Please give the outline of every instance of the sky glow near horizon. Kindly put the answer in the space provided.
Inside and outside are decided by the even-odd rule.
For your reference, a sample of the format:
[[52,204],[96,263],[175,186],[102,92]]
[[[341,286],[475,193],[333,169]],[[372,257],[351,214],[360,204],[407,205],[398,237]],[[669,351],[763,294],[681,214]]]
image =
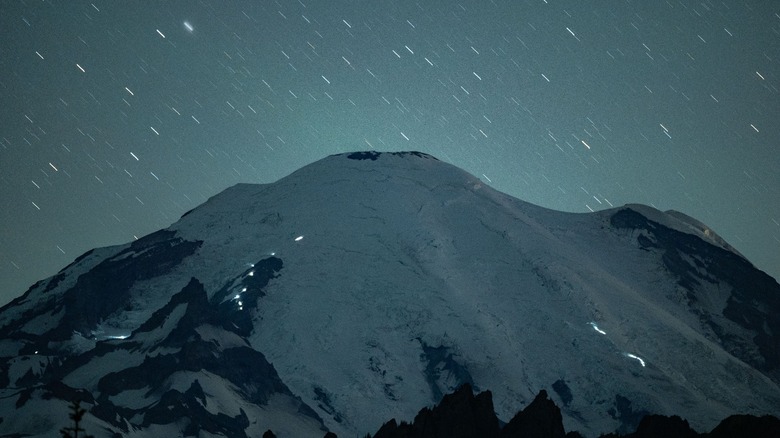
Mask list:
[[0,52],[0,201],[0,304],[22,294],[32,283],[53,274],[91,248],[127,242],[174,223],[180,215],[237,182],[269,183],[323,156],[354,150],[418,150],[470,171],[495,188],[526,201],[557,210],[586,212],[634,202],[681,211],[703,222],[770,275],[780,278],[780,3],[752,1],[740,3],[614,1],[600,6],[578,1],[357,2],[257,1],[159,2],[0,2],[0,28],[5,30]]

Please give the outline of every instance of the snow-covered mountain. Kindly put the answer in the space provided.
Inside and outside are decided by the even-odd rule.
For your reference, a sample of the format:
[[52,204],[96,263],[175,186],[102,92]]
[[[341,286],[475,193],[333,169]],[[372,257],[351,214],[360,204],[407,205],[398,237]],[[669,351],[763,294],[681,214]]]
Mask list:
[[780,411],[780,284],[757,269],[706,226],[683,214],[634,205],[588,214],[570,214],[543,209],[495,191],[467,172],[422,153],[359,152],[326,157],[270,185],[238,184],[186,214],[173,225],[128,244],[90,251],[0,310],[0,435],[23,434],[54,437],[67,421],[67,401],[80,399],[88,410],[85,427],[95,436],[259,436],[269,428],[279,436],[322,436],[328,429],[345,438],[374,432],[389,418],[412,418],[421,407],[431,405],[463,383],[492,391],[496,412],[505,422],[544,388],[561,408],[566,428],[591,435],[618,430],[632,431],[645,413],[683,416],[698,430],[707,430],[734,413],[775,414]]

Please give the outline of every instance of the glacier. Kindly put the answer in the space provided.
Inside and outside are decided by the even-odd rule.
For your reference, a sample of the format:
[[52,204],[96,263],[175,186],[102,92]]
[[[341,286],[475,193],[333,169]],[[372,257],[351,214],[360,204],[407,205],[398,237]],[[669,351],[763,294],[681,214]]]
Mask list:
[[544,388],[561,408],[565,428],[591,436],[614,431],[633,431],[644,414],[681,415],[697,430],[707,430],[734,413],[776,414],[780,409],[780,284],[754,266],[707,226],[679,212],[665,212],[635,204],[592,213],[566,213],[549,210],[503,194],[463,170],[420,152],[384,153],[369,151],[328,156],[270,184],[239,184],[219,193],[167,228],[125,245],[92,250],[52,277],[39,282],[0,310],[0,432],[59,437],[68,401],[77,397],[88,411],[86,428],[95,436],[154,436],[198,432],[205,436],[258,436],[270,428],[280,436],[365,435],[392,418],[412,418],[421,406],[432,405],[464,383],[492,393],[497,415],[506,421]]

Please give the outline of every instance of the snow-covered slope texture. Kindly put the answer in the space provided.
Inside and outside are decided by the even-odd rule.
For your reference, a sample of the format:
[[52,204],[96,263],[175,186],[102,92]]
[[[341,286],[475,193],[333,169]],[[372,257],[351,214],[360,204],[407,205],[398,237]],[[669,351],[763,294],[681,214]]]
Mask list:
[[269,185],[241,184],[228,189],[182,217],[176,224],[130,244],[90,251],[52,278],[40,282],[0,311],[0,435],[14,433],[53,436],[66,420],[66,402],[78,397],[89,410],[87,428],[97,436],[174,436],[199,431],[204,436],[258,436],[270,428],[280,436],[323,436],[325,429],[347,437],[374,431],[388,418],[412,418],[420,407],[433,404],[462,383],[493,392],[496,411],[505,422],[545,388],[562,408],[566,428],[590,435],[617,430],[632,431],[645,412],[684,416],[697,430],[708,430],[731,413],[776,414],[780,409],[780,284],[753,266],[704,225],[684,215],[633,205],[587,215],[549,211],[497,192],[464,171],[421,153],[358,152],[327,157]]

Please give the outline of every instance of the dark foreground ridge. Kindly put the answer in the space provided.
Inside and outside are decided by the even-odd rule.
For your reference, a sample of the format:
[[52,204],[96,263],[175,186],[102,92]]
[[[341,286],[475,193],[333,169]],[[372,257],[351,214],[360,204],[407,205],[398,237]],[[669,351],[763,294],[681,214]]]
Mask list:
[[[373,435],[365,435],[369,438],[582,438],[581,433],[574,431],[566,432],[563,425],[561,411],[542,389],[529,405],[519,412],[507,423],[502,425],[494,411],[491,391],[485,391],[475,395],[470,384],[464,384],[454,392],[445,396],[439,405],[432,408],[423,408],[411,423],[404,422],[398,423],[394,418],[387,422]],[[780,419],[773,416],[733,415],[725,419],[709,433],[698,433],[690,427],[687,421],[677,416],[647,415],[640,422],[636,432],[625,435],[610,433],[599,438],[698,438],[777,438],[780,434]],[[269,430],[262,437],[270,438],[277,436]],[[324,438],[336,438],[335,434],[329,432]]]

